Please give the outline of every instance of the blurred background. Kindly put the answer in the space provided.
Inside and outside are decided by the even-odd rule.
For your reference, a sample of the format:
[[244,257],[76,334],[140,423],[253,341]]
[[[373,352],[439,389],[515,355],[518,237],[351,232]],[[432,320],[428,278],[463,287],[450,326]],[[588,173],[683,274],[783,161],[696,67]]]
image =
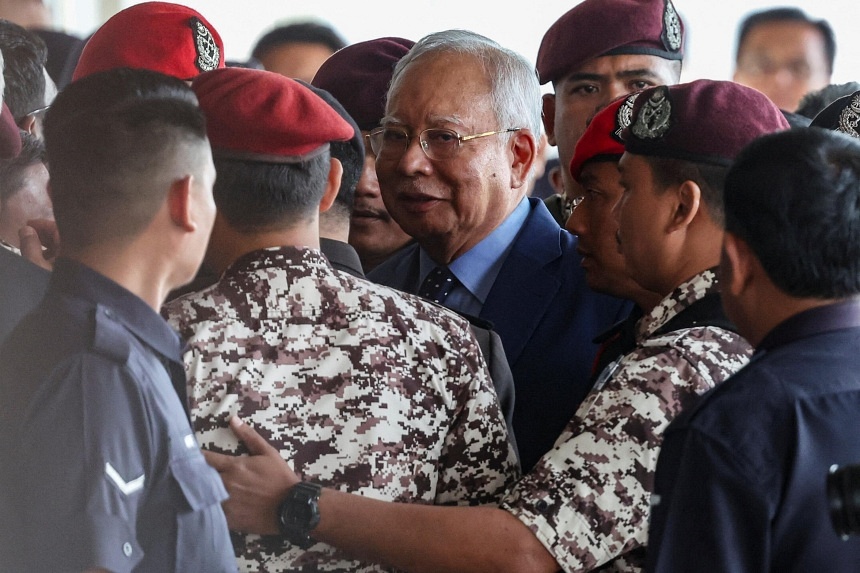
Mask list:
[[[415,40],[431,32],[451,28],[465,28],[486,35],[534,61],[544,32],[561,15],[579,2],[568,0],[541,0],[504,5],[496,0],[376,0],[368,2],[349,0],[323,0],[312,2],[290,2],[275,0],[179,0],[201,12],[221,34],[225,44],[226,57],[231,60],[247,60],[255,42],[261,35],[275,26],[296,21],[313,20],[331,25],[350,43],[385,36],[400,36]],[[797,6],[811,17],[827,19],[834,29],[838,45],[833,78],[834,84],[860,80],[860,35],[856,32],[860,17],[860,0],[800,0],[790,3],[761,0],[673,0],[687,27],[687,53],[682,80],[731,78],[738,23],[747,13],[776,6]],[[117,11],[139,2],[131,0],[44,0],[53,27],[84,38]],[[0,4],[19,2],[23,0],[0,0]]]

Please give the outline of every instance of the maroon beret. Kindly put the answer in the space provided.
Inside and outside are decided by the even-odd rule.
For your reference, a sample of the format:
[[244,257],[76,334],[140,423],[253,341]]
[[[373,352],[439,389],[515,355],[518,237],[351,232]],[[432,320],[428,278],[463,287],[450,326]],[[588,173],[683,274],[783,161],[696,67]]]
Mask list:
[[312,80],[312,84],[329,92],[340,102],[354,119],[362,130],[368,131],[378,126],[383,116],[388,87],[396,64],[409,50],[415,44],[411,40],[395,37],[386,37],[349,45],[336,52],[325,61]]
[[584,0],[559,18],[544,35],[537,55],[537,68],[541,84],[559,80],[584,63],[600,56],[627,54],[651,55],[671,60],[679,60],[683,58],[684,26],[671,0]]
[[594,161],[618,161],[625,150],[624,143],[621,137],[623,130],[629,125],[636,94],[616,99],[592,118],[583,134],[577,142],[574,154],[570,164],[570,171],[575,180],[579,181],[583,167],[586,163]]
[[2,105],[2,111],[0,111],[0,159],[11,159],[16,157],[20,154],[22,147],[21,133],[8,107],[4,102]]
[[293,80],[272,72],[243,68],[224,68],[202,74],[193,80],[192,87],[207,118],[207,133],[215,156],[274,163],[294,163],[310,158],[328,149],[328,143],[332,141],[348,141],[354,136],[354,128],[338,112],[308,88]]
[[203,72],[224,67],[223,43],[219,34],[203,16],[193,9],[176,4],[161,2],[144,2],[120,11],[101,26],[86,43],[74,72],[73,80],[98,72],[121,67],[140,68],[152,70],[184,80],[190,80]]
[[742,148],[759,136],[789,128],[789,124],[779,109],[767,97],[757,90],[732,82],[724,81],[698,80],[693,82],[674,86],[658,86],[643,91],[635,97],[630,124],[622,134],[627,152],[643,155],[666,157],[725,166],[729,166]]
[[843,133],[855,138],[860,138],[860,90],[851,94],[837,99],[816,115],[810,125],[814,127],[819,127]]

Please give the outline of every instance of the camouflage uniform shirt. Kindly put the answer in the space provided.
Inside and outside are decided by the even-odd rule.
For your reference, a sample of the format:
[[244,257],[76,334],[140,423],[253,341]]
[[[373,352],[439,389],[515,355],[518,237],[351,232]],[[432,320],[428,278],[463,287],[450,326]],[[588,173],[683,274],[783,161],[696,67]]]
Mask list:
[[[201,447],[234,454],[241,448],[225,423],[230,415],[239,414],[275,446],[303,479],[343,491],[389,501],[459,505],[497,503],[506,486],[519,476],[491,380],[468,322],[437,305],[334,270],[318,250],[283,247],[260,250],[240,257],[214,286],[170,302],[163,312],[191,345],[185,354],[192,416]],[[233,537],[240,568],[249,571],[384,571],[381,567],[349,560],[329,545],[318,543],[305,551],[291,546],[281,538]]]
[[644,549],[647,539],[650,494],[663,432],[671,420],[697,397],[741,368],[753,352],[745,340],[733,332],[711,326],[689,328],[661,334],[655,332],[692,303],[719,289],[713,271],[704,271],[679,286],[636,324],[636,348],[606,368],[553,447],[504,499],[502,506],[528,526],[565,571],[640,571],[644,563]]

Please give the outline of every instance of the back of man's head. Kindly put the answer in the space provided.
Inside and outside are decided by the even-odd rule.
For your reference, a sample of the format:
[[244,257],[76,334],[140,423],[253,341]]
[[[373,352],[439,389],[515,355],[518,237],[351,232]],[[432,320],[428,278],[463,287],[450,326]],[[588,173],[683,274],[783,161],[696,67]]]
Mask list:
[[470,57],[481,63],[491,86],[491,96],[499,125],[506,127],[513,126],[529,129],[537,138],[541,129],[541,110],[540,87],[532,65],[519,54],[501,46],[493,40],[467,30],[449,30],[431,34],[419,40],[395,66],[388,93],[389,101],[399,88],[404,76],[416,62],[443,54],[455,54],[465,57]]
[[105,242],[121,242],[137,236],[151,221],[163,202],[171,183],[205,164],[209,154],[204,118],[193,93],[183,81],[150,71],[121,68],[95,74],[72,83],[59,94],[46,116],[45,141],[51,176],[50,186],[56,221],[65,246],[78,249]]
[[801,128],[762,137],[751,144],[738,156],[726,179],[724,198],[727,231],[742,239],[748,244],[772,282],[783,292],[796,298],[830,299],[848,297],[860,293],[860,151],[860,141],[846,135],[816,128]]
[[5,82],[4,100],[16,121],[20,121],[25,116],[46,105],[45,98],[46,79],[44,68],[47,58],[47,49],[44,42],[38,36],[18,25],[6,20],[0,20],[0,47],[5,63],[3,74]]
[[736,63],[739,59],[742,51],[743,43],[752,30],[758,26],[773,23],[793,22],[807,24],[818,29],[824,41],[826,59],[828,63],[828,72],[832,74],[836,50],[836,42],[833,30],[826,20],[814,20],[810,18],[800,9],[791,7],[780,7],[756,12],[746,17],[739,26],[736,50]]

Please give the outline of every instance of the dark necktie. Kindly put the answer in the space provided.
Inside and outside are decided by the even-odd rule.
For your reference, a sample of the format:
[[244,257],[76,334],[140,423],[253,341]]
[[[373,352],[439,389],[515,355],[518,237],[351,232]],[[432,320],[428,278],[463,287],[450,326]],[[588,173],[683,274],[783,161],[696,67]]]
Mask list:
[[421,285],[417,294],[426,299],[442,304],[445,300],[458,281],[451,271],[446,266],[438,266],[429,273]]

